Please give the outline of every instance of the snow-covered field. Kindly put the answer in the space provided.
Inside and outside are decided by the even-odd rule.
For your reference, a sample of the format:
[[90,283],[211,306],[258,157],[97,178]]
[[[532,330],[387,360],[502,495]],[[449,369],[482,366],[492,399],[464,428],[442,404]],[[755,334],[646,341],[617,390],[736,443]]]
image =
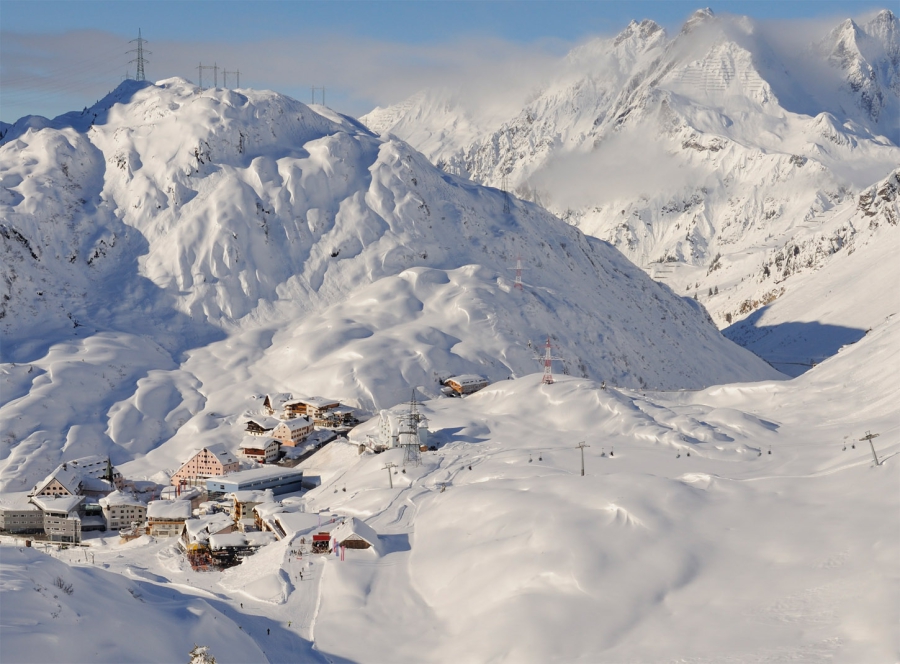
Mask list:
[[[467,398],[426,402],[423,407],[440,450],[423,454],[421,466],[403,465],[401,450],[359,456],[354,445],[335,443],[304,463],[324,481],[304,496],[305,509],[361,517],[380,534],[382,553],[348,550],[344,562],[330,555],[303,562],[286,554],[287,542],[276,543],[227,573],[194,573],[168,543],[144,539],[120,546],[112,538],[90,540],[93,565],[77,550],[47,555],[2,548],[4,606],[20,606],[29,626],[4,609],[2,646],[6,661],[42,661],[66,651],[87,662],[96,647],[94,623],[104,623],[102,610],[84,599],[100,592],[121,602],[117,610],[160,637],[172,630],[182,639],[132,650],[130,640],[110,641],[107,661],[163,661],[193,640],[209,646],[219,661],[265,661],[414,662],[458,660],[476,662],[893,662],[900,651],[900,543],[897,456],[900,451],[897,379],[881,368],[897,365],[896,320],[891,318],[858,343],[793,381],[726,385],[701,391],[646,393],[602,388],[591,380],[563,377],[548,387],[535,375],[501,382]],[[47,588],[55,575],[76,586],[72,595],[50,601]],[[855,441],[868,430],[876,431],[880,466],[875,467],[868,445]],[[70,636],[33,645],[34,632],[54,633],[64,623]],[[193,622],[189,633],[170,612],[175,605]],[[398,463],[390,490],[385,463]],[[585,477],[580,476],[580,442],[585,441]]]

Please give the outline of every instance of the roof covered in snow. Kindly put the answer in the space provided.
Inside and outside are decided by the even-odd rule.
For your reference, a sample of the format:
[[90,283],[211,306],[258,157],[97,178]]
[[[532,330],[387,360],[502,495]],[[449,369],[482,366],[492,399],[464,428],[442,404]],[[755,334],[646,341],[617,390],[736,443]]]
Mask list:
[[192,510],[191,503],[186,500],[176,500],[172,501],[162,500],[148,502],[147,511],[147,516],[149,519],[166,520],[186,520],[191,518],[192,514]]
[[265,449],[272,445],[280,445],[280,442],[273,438],[261,436],[245,436],[242,440],[239,446],[240,449]]
[[79,495],[68,496],[34,496],[31,501],[44,511],[61,512],[70,512],[74,510],[84,501],[84,497]]
[[349,539],[361,539],[369,544],[377,550],[379,544],[378,535],[369,525],[355,517],[350,517],[332,530],[332,535],[339,543]]
[[114,506],[123,506],[130,505],[142,507],[146,507],[145,503],[136,498],[131,492],[114,491],[109,494],[99,499],[99,503],[102,507],[106,508]]
[[285,402],[284,406],[287,407],[292,405],[301,404],[318,408],[329,406],[335,406],[340,404],[339,400],[325,398],[323,397],[316,396],[312,397],[308,397],[296,398],[289,401]]
[[311,421],[305,415],[290,419],[281,421],[280,420],[279,425],[283,425],[287,427],[289,431],[294,431],[311,426]]
[[230,483],[240,483],[292,475],[302,475],[303,471],[299,469],[287,468],[279,466],[268,466],[230,473],[226,475],[211,477],[207,479],[214,481],[226,481]]
[[453,381],[460,385],[464,386],[478,384],[482,383],[486,384],[490,381],[479,375],[471,374],[463,374],[461,375],[455,376],[448,378],[445,382]]
[[82,482],[82,474],[81,469],[68,463],[61,464],[43,480],[33,487],[32,493],[38,493],[42,491],[54,480],[58,481],[66,490],[73,494],[77,493]]

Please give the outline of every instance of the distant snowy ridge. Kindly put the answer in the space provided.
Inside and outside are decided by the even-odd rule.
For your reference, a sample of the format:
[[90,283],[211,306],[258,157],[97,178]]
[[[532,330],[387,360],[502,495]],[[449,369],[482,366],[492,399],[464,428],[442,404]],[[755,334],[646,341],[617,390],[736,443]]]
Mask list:
[[[787,244],[797,223],[821,224],[835,209],[856,199],[862,189],[885,177],[900,161],[900,43],[897,17],[887,9],[860,25],[849,19],[807,46],[788,52],[776,34],[745,17],[719,17],[701,9],[670,40],[653,21],[633,22],[615,38],[594,40],[573,50],[559,66],[559,75],[515,117],[483,131],[479,138],[434,142],[435,126],[451,123],[454,113],[436,99],[455,99],[449,92],[421,93],[403,103],[362,117],[362,121],[411,141],[443,169],[497,187],[505,180],[519,196],[536,200],[591,235],[605,239],[654,276],[665,279],[677,292],[702,295],[711,289],[731,289],[708,270],[715,264],[741,264],[744,277],[751,277],[767,254]],[[722,299],[705,299],[717,325],[727,326],[726,315],[741,316]],[[471,113],[457,102],[457,118]]]
[[[3,482],[35,481],[69,454],[110,453],[117,464],[145,454],[170,473],[189,448],[234,437],[254,395],[275,391],[325,395],[368,410],[396,404],[418,386],[423,395],[437,395],[442,374],[479,373],[494,381],[537,371],[536,349],[550,334],[561,359],[555,370],[635,387],[681,388],[779,376],[769,366],[721,336],[700,307],[650,280],[606,243],[583,235],[536,205],[512,199],[507,213],[503,194],[441,172],[400,139],[379,139],[352,119],[269,92],[199,89],[180,78],[153,84],[125,83],[93,108],[49,121],[31,118],[9,131],[0,150],[0,220],[3,357],[6,400],[0,412],[7,425]],[[523,291],[512,288],[518,257],[525,266]]]

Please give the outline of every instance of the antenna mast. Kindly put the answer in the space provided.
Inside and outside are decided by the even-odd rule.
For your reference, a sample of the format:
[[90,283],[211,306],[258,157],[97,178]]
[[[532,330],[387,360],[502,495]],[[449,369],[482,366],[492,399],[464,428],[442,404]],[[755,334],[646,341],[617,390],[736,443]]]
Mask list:
[[137,43],[137,48],[127,51],[129,53],[136,53],[137,57],[128,63],[137,63],[135,81],[145,81],[145,65],[147,61],[144,56],[145,52],[148,54],[152,54],[152,52],[144,50],[143,45],[148,41],[142,38],[140,27],[138,38],[130,41],[129,43]]
[[542,360],[544,368],[542,380],[542,384],[553,384],[554,380],[552,374],[552,360],[560,360],[563,358],[552,356],[552,346],[550,337],[548,335],[545,347],[545,353],[543,358],[537,357],[534,359]]
[[522,276],[522,272],[525,269],[522,265],[522,260],[521,256],[517,256],[516,268],[507,268],[510,269],[514,269],[516,272],[514,288],[518,290],[523,290]]

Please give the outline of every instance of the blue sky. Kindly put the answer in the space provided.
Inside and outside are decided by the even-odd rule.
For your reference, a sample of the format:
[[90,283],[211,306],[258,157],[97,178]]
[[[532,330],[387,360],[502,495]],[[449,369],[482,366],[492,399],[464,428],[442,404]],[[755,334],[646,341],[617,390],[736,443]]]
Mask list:
[[307,101],[311,85],[326,85],[328,105],[355,116],[378,104],[392,103],[432,80],[451,81],[491,68],[507,71],[536,67],[592,36],[616,34],[632,19],[651,18],[673,33],[696,8],[709,5],[716,13],[745,14],[760,20],[801,20],[828,23],[883,7],[884,3],[816,0],[685,2],[680,0],[641,2],[511,0],[505,1],[421,0],[417,1],[341,0],[297,2],[129,1],[105,2],[0,0],[0,118],[8,122],[28,113],[51,116],[91,104],[135,70],[128,63],[128,43],[140,27],[151,51],[146,75],[152,80],[178,75],[196,81],[198,61],[241,70],[241,86],[272,88]]

